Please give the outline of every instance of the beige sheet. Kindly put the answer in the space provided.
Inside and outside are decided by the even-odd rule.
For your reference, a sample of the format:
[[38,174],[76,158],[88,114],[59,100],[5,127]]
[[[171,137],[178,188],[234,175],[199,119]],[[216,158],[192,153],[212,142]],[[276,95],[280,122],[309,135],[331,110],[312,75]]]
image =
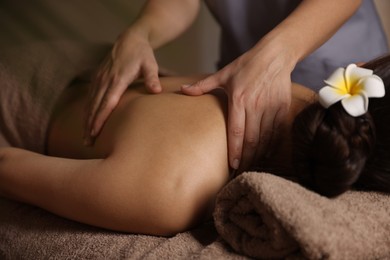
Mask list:
[[12,260],[17,259],[82,259],[247,259],[239,254],[234,253],[222,242],[218,240],[218,236],[212,222],[207,223],[195,229],[169,238],[153,236],[126,234],[95,228],[74,222],[58,217],[38,208],[0,198],[0,259]]

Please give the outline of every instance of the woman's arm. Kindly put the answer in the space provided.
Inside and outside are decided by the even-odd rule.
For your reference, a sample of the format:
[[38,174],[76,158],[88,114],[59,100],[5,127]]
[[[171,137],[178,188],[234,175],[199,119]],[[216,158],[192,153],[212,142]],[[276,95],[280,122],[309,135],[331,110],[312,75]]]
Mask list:
[[226,180],[220,176],[208,176],[204,173],[193,170],[182,172],[178,175],[170,174],[176,171],[146,171],[147,165],[143,165],[144,171],[131,166],[128,161],[132,160],[122,155],[116,155],[103,159],[78,160],[47,156],[16,148],[0,148],[0,196],[37,206],[63,217],[86,224],[117,231],[155,235],[171,235],[188,230],[209,216],[212,210],[214,197]]

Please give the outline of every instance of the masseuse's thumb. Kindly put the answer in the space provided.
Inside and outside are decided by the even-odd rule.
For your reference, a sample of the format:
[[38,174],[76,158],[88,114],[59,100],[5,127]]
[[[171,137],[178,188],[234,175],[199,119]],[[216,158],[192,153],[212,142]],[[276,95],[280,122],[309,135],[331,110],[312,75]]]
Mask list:
[[212,75],[193,84],[187,85],[183,85],[182,84],[181,89],[184,94],[196,96],[205,94],[216,88],[220,86],[218,81],[214,75]]

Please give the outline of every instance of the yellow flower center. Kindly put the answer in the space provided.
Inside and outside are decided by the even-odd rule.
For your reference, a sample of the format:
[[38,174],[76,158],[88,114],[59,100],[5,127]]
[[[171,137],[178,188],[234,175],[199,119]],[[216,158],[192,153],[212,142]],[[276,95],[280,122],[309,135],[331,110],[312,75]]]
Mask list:
[[359,84],[359,78],[355,77],[354,78],[350,77],[349,80],[349,86],[347,86],[348,90],[348,93],[351,95],[355,95],[361,92],[362,88],[362,86],[363,85]]
[[362,88],[361,84],[359,84],[359,78],[357,77],[350,77],[347,82],[344,78],[343,78],[339,80],[336,85],[338,91],[340,95],[344,95],[348,94],[351,95],[355,95],[361,92]]

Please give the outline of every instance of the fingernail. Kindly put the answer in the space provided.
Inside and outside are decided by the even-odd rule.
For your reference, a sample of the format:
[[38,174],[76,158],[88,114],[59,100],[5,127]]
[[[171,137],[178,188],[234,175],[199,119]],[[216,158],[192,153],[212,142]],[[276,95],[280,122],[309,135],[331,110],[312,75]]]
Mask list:
[[161,86],[160,86],[156,84],[152,84],[154,85],[149,85],[148,90],[150,92],[155,94],[156,93],[160,93],[162,90]]
[[151,84],[150,87],[151,89],[155,90],[159,89],[157,84]]
[[238,169],[239,167],[240,161],[238,159],[234,159],[232,167],[235,169]]
[[187,88],[191,86],[191,84],[184,84],[183,83],[182,88]]

